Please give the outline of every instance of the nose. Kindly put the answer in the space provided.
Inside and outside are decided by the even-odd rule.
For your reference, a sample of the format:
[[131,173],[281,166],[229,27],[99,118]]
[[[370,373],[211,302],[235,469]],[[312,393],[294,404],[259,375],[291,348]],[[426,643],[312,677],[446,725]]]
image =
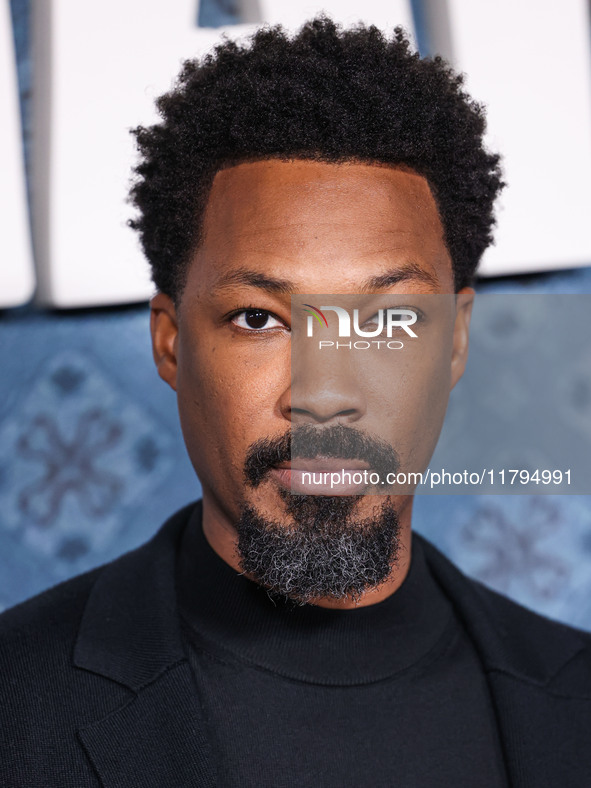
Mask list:
[[328,349],[312,356],[292,358],[291,385],[285,393],[281,405],[283,416],[295,424],[325,424],[330,422],[348,424],[360,420],[366,412],[367,405],[365,396],[356,367],[346,355],[346,350]]

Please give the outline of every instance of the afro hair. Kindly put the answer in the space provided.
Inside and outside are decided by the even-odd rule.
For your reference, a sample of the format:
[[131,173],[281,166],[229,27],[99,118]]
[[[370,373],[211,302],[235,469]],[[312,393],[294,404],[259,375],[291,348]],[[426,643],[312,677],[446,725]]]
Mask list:
[[140,155],[129,199],[139,213],[128,223],[138,232],[158,290],[179,301],[190,260],[200,242],[203,214],[216,171],[243,161],[277,158],[286,160],[307,159],[333,163],[352,161],[409,167],[427,179],[439,209],[445,240],[453,265],[456,290],[471,283],[481,255],[492,240],[494,200],[503,185],[498,157],[484,147],[485,109],[463,91],[463,78],[439,57],[421,59],[400,27],[389,38],[373,25],[342,29],[324,15],[305,24],[296,35],[290,36],[279,26],[259,29],[245,45],[226,40],[200,60],[186,60],[174,88],[156,101],[161,123],[133,129]]

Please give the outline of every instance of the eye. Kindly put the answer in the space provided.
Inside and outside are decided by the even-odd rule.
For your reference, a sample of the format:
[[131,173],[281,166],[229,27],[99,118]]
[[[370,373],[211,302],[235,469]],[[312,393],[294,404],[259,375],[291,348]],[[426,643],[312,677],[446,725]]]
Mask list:
[[[422,320],[422,312],[414,307],[390,307],[389,309],[393,310],[393,320],[389,330],[392,332],[403,330],[402,323],[407,323],[411,325]],[[372,317],[365,321],[361,327],[365,330],[377,329],[381,319],[383,330],[386,330],[388,326],[388,308],[377,311]],[[416,314],[416,320],[411,319]]]
[[380,319],[380,313],[383,315],[385,310],[381,310],[375,313],[372,317],[367,320],[362,324],[362,328],[371,327],[377,327]]
[[254,332],[270,329],[281,328],[285,327],[281,321],[269,312],[265,310],[253,308],[254,309],[246,309],[234,314],[231,320],[232,323],[241,329]]

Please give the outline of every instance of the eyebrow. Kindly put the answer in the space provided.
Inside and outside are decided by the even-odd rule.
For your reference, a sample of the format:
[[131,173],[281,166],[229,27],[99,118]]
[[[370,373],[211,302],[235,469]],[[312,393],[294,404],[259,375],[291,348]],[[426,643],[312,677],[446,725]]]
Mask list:
[[288,280],[272,277],[243,268],[239,268],[220,277],[216,283],[214,289],[222,289],[229,288],[239,285],[253,287],[278,294],[290,294],[294,292],[296,288],[295,284]]
[[[252,287],[280,295],[289,295],[297,292],[297,285],[289,280],[273,277],[243,268],[224,274],[216,283],[214,290],[229,288],[239,285]],[[437,277],[414,263],[410,262],[382,274],[367,279],[360,287],[359,293],[369,293],[375,290],[382,290],[404,281],[412,280],[421,281],[430,286],[436,288],[439,284]]]
[[360,292],[368,293],[374,290],[380,290],[397,284],[404,281],[413,280],[420,281],[434,288],[439,287],[439,281],[436,275],[422,268],[416,263],[409,262],[399,268],[393,269],[383,274],[372,277],[363,284]]

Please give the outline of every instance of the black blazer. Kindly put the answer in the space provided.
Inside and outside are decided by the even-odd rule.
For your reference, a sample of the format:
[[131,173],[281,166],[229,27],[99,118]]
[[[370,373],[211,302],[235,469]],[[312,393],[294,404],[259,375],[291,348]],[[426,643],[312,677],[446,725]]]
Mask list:
[[[5,788],[75,788],[100,785],[106,788],[168,788],[216,785],[199,702],[181,640],[175,595],[174,562],[178,541],[194,505],[175,514],[148,543],[106,565],[61,584],[0,615],[0,787]],[[537,616],[465,576],[428,542],[416,534],[422,543],[429,566],[462,619],[479,652],[489,683],[512,787],[521,788],[591,788],[591,635]],[[478,774],[474,778],[470,788],[478,787]]]

